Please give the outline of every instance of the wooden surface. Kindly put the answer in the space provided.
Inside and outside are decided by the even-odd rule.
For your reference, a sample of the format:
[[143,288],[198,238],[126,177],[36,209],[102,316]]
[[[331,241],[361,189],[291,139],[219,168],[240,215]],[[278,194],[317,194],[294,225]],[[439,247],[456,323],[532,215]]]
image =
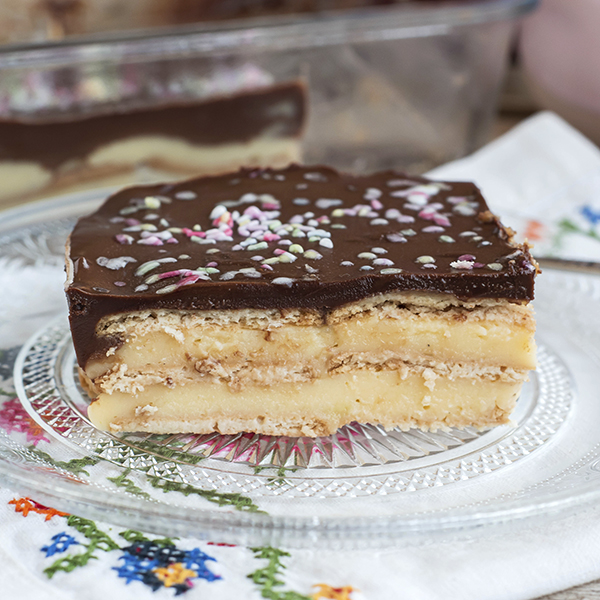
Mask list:
[[549,595],[541,597],[535,600],[600,600],[600,580],[587,584]]

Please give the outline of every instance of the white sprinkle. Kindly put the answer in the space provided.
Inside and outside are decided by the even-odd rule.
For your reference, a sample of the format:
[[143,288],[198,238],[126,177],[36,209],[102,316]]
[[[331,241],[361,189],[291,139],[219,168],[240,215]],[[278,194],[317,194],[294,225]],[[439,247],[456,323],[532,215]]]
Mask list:
[[381,270],[380,273],[385,275],[390,274],[394,274],[401,273],[402,271],[402,269],[394,268],[387,268]]
[[450,263],[451,268],[466,270],[471,270],[473,269],[474,261],[458,260]]
[[148,285],[144,284],[139,284],[134,290],[134,292],[142,292],[147,290],[148,289]]
[[406,230],[401,230],[401,232],[400,233],[408,237],[417,235],[417,233],[412,229],[404,229]]
[[365,193],[363,197],[366,200],[371,200],[380,198],[382,194],[381,190],[377,188],[368,188]]
[[251,251],[255,251],[265,249],[269,248],[268,247],[268,243],[263,241],[263,242],[253,244],[246,246],[246,250]]
[[485,246],[489,246],[492,245],[492,242],[485,240],[481,242],[480,242],[478,246],[481,247]]
[[318,172],[309,172],[304,174],[304,178],[309,181],[320,182],[324,182],[328,181],[327,178],[322,173]]
[[251,278],[258,278],[262,276],[254,267],[250,267],[252,268],[243,268],[239,270],[239,273]]
[[229,271],[221,275],[219,279],[225,281],[233,279],[238,272],[236,271]]
[[135,276],[142,276],[154,269],[158,267],[161,263],[156,260],[152,261],[149,261],[142,264],[138,268],[135,272]]
[[308,184],[304,183],[299,183],[297,184],[296,185],[296,189],[306,189],[308,188]]
[[294,280],[290,278],[286,277],[279,277],[274,279],[270,282],[276,285],[283,285],[289,287],[293,286],[292,285]]
[[476,214],[476,211],[472,208],[470,206],[466,205],[459,204],[454,207],[453,210],[456,214],[463,216],[472,216]]
[[346,267],[354,266],[354,263],[350,261],[343,261],[339,264],[342,266],[348,266]]
[[503,266],[502,264],[498,263],[491,263],[486,265],[490,270],[498,271],[502,270]]
[[219,218],[224,214],[227,212],[227,208],[220,204],[214,207],[209,217],[210,220],[214,220]]
[[375,254],[371,252],[361,252],[363,253],[359,253],[357,257],[360,259],[372,260],[373,259],[377,258],[376,254]]
[[[215,244],[217,240],[210,238],[202,238],[199,236],[193,236],[189,238],[191,242],[192,242],[203,245],[208,244]],[[232,250],[234,249],[233,247]]]
[[318,269],[314,268],[308,264],[304,264],[305,268],[308,273],[313,274],[318,273]]
[[320,198],[314,203],[319,209],[326,210],[332,207],[341,205],[343,203],[341,199],[334,199]]
[[331,227],[333,229],[347,229],[347,228],[344,224],[338,223],[334,223],[336,224],[332,224]]
[[389,221],[383,218],[377,218],[370,221],[370,225],[388,225],[389,223]]
[[275,264],[281,262],[279,256],[275,256],[277,257],[272,257],[264,260],[264,264],[268,265]]
[[376,254],[386,254],[389,252],[385,249],[380,247],[375,247],[371,249],[371,253],[372,252]]
[[125,216],[136,212],[141,209],[140,208],[136,206],[129,206],[122,208],[119,212],[119,214]]
[[171,284],[159,289],[154,293],[159,294],[165,294],[170,293],[178,289],[178,286],[175,284]]
[[304,258],[308,259],[319,260],[323,258],[323,255],[318,252],[315,250],[308,250],[303,254]]
[[107,268],[111,270],[119,270],[125,267],[129,263],[138,261],[135,258],[127,256],[118,257],[110,259],[106,257],[101,256],[96,259],[96,263],[100,266]]
[[439,237],[438,240],[443,243],[454,243],[455,241],[451,236],[445,235],[443,235]]
[[378,258],[374,260],[373,261],[373,265],[378,266],[391,266],[394,264],[392,260],[385,258]]
[[402,243],[407,242],[406,238],[402,235],[398,233],[392,233],[386,235],[386,239],[390,242],[397,243]]
[[333,249],[333,242],[328,238],[322,238],[321,240],[320,238],[319,244],[320,246],[331,249],[332,247]]
[[373,267],[369,265],[366,265],[359,268],[361,269],[359,270],[363,271],[367,271],[374,270],[374,268]]
[[264,257],[259,255],[254,255],[256,256],[251,257],[251,260],[259,262],[264,260]]
[[435,259],[431,256],[427,255],[422,255],[424,256],[419,256],[415,261],[421,264],[425,264],[434,263]]
[[470,231],[464,231],[459,234],[460,237],[472,237],[478,235],[474,232]]
[[471,238],[471,241],[475,242],[479,242],[484,239],[480,236],[475,236]]
[[206,254],[215,254],[220,252],[221,251],[217,248],[210,248],[206,250]]
[[197,196],[195,192],[186,190],[184,191],[180,191],[175,194],[175,198],[179,199],[180,200],[192,200],[196,198]]
[[298,257],[294,255],[289,252],[284,252],[284,253],[278,256],[279,260],[279,262],[284,263],[292,263],[296,261]]
[[161,201],[157,198],[153,196],[148,196],[144,198],[144,205],[148,208],[152,209],[156,209],[160,208],[161,204]]
[[191,257],[191,256],[186,254],[182,254],[178,256],[178,259],[183,260],[192,258]]

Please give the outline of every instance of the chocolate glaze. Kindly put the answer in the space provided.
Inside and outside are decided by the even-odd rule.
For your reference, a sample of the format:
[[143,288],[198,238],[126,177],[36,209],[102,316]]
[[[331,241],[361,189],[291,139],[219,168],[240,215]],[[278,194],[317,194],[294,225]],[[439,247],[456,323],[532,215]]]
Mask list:
[[[451,294],[460,299],[497,298],[520,302],[532,300],[536,268],[527,248],[511,244],[509,233],[490,212],[478,189],[471,183],[438,184],[389,171],[363,177],[341,174],[327,167],[292,166],[284,170],[243,170],[238,173],[192,180],[175,184],[127,188],[110,197],[96,213],[79,220],[71,236],[72,281],[67,290],[73,336],[80,366],[93,356],[99,356],[116,341],[96,338],[96,325],[104,316],[148,309],[225,310],[245,308],[274,309],[303,308],[324,311],[357,300],[392,291],[424,291]],[[222,238],[214,243],[205,243],[211,237]],[[167,259],[157,264],[147,262]]]
[[209,100],[183,102],[145,108],[115,109],[111,113],[90,115],[69,113],[64,115],[36,113],[35,119],[17,118],[0,120],[0,160],[24,160],[37,162],[53,170],[71,159],[83,159],[95,150],[108,143],[134,136],[158,135],[183,139],[193,144],[214,145],[229,143],[242,143],[263,135],[279,138],[300,136],[305,118],[305,89],[300,82],[292,82]]

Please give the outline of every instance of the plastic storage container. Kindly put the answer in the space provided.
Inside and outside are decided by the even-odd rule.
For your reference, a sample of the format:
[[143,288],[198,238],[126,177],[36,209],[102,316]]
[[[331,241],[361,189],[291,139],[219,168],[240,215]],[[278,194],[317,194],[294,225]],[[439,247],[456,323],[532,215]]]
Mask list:
[[[0,53],[0,124],[66,123],[98,115],[125,114],[153,108],[234,96],[244,90],[264,90],[284,82],[301,81],[309,99],[301,150],[306,163],[320,162],[357,172],[391,168],[417,173],[470,152],[486,141],[504,69],[507,49],[516,20],[535,6],[537,0],[484,0],[476,2],[446,3],[409,2],[403,5],[315,15],[238,21],[168,31],[131,34],[97,40],[91,39],[25,47],[5,47]],[[82,176],[88,155],[72,157],[37,180],[23,166],[35,164],[39,156],[26,157],[27,149],[11,149],[0,134],[0,171],[5,185],[0,187],[0,202],[8,203],[81,187],[141,181],[202,172],[202,163],[174,173],[150,167],[143,155],[119,171]],[[56,130],[56,148],[63,148],[72,139]],[[44,152],[52,154],[54,145],[46,143]],[[29,135],[29,143],[35,145],[35,135]]]

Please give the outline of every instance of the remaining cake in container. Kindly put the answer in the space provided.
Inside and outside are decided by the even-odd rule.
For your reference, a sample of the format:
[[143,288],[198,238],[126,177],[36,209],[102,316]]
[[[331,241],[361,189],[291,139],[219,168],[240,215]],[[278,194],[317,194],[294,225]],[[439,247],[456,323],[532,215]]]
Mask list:
[[534,318],[531,304],[536,266],[526,246],[515,244],[472,183],[443,183],[386,172],[357,178],[326,167],[293,166],[282,170],[248,170],[173,184],[128,188],[110,197],[97,212],[78,221],[67,248],[67,292],[73,338],[83,383],[94,399],[88,413],[95,426],[112,431],[258,433],[297,436],[323,436],[352,421],[404,428],[487,427],[507,422],[529,370],[535,367]]
[[[105,88],[95,89],[88,80],[91,98],[69,99],[72,104],[68,109],[53,105],[46,108],[24,105],[14,98],[10,115],[0,116],[0,173],[3,183],[0,193],[0,201],[64,192],[82,185],[113,185],[119,177],[130,184],[136,171],[145,170],[140,176],[155,182],[158,178],[216,174],[247,167],[283,167],[301,158],[301,138],[305,124],[306,96],[304,83],[298,80],[275,84],[266,72],[247,64],[235,69],[216,71],[212,76],[187,83],[202,89],[174,98],[164,89],[155,97],[145,88],[137,90],[134,99],[101,102],[96,96],[106,92]],[[54,103],[63,101],[60,87],[46,90]]]

